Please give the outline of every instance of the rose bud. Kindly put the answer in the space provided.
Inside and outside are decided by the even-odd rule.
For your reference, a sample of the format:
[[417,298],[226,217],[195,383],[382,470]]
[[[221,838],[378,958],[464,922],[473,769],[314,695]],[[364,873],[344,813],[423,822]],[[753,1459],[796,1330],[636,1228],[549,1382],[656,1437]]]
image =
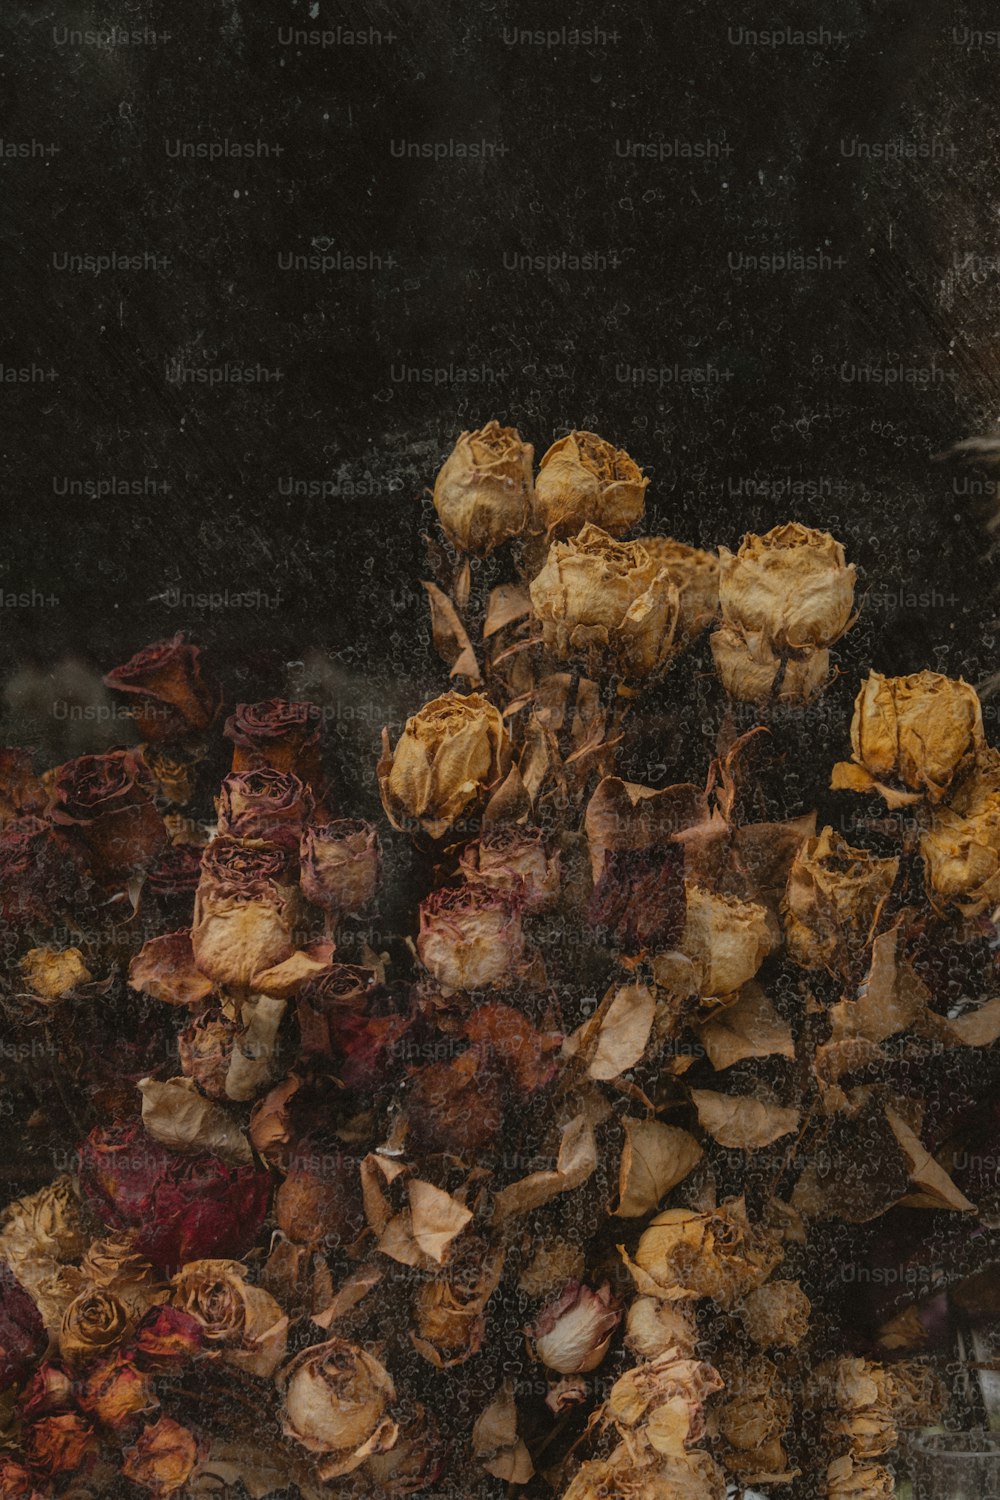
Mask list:
[[791,867],[784,900],[785,936],[791,959],[806,969],[826,968],[833,974],[847,974],[854,959],[866,950],[899,871],[898,858],[877,858],[865,850],[854,848],[827,826],[816,837],[808,839],[799,847]]
[[113,1429],[121,1428],[141,1415],[149,1415],[156,1409],[158,1402],[152,1376],[139,1368],[131,1355],[114,1354],[104,1359],[90,1370],[79,1388],[79,1398],[81,1409],[100,1423]]
[[430,1064],[418,1070],[409,1081],[406,1114],[410,1140],[417,1153],[448,1152],[470,1160],[495,1143],[503,1121],[503,1092],[495,1070],[490,1064],[484,1050],[475,1046],[450,1061]]
[[684,855],[681,845],[661,846],[648,849],[606,851],[601,872],[588,906],[588,921],[595,926],[606,928],[614,942],[630,955],[648,948],[672,946],[683,930],[685,917]]
[[48,1005],[68,997],[92,982],[93,977],[88,969],[78,948],[60,950],[44,947],[30,949],[17,964],[33,999]]
[[326,789],[320,747],[321,709],[313,703],[269,699],[251,704],[239,704],[225,723],[224,734],[234,745],[232,772],[244,772],[268,768],[297,775],[302,782],[311,788],[318,802],[323,799]]
[[736,1310],[748,1336],[752,1342],[762,1348],[777,1346],[793,1347],[801,1342],[808,1332],[811,1304],[798,1282],[789,1280],[770,1281],[750,1292]]
[[262,1098],[255,1103],[251,1111],[249,1133],[255,1150],[266,1162],[282,1171],[287,1169],[290,1146],[295,1134],[290,1111],[291,1102],[301,1086],[301,1079],[293,1073],[278,1083]]
[[825,648],[804,648],[795,653],[778,653],[762,635],[744,636],[739,629],[724,625],[711,634],[710,644],[715,667],[726,693],[737,702],[764,703],[774,699],[783,703],[803,703],[815,698],[830,678],[829,651]]
[[0,835],[0,916],[5,924],[18,929],[28,926],[52,927],[67,910],[78,907],[86,900],[94,884],[85,852],[72,839],[37,817],[27,817],[8,824]]
[[241,1263],[222,1259],[207,1259],[189,1262],[173,1279],[172,1301],[201,1325],[205,1351],[209,1355],[220,1356],[225,1363],[252,1375],[270,1378],[284,1356],[287,1340],[288,1319],[274,1298],[262,1288],[250,1285],[244,1278],[245,1267]]
[[568,1281],[577,1281],[584,1273],[584,1258],[580,1247],[565,1239],[543,1240],[535,1247],[532,1257],[518,1278],[518,1287],[530,1297],[539,1298],[554,1293]]
[[704,1214],[683,1208],[665,1210],[653,1218],[641,1237],[633,1261],[621,1252],[641,1293],[670,1301],[710,1297],[726,1309],[765,1281],[784,1256],[777,1238],[762,1227],[749,1225],[742,1200],[734,1200]]
[[296,857],[304,823],[312,812],[312,795],[295,774],[265,769],[229,774],[223,781],[217,803],[220,834],[227,834],[241,841],[261,841],[279,846]]
[[608,1282],[595,1291],[575,1281],[567,1284],[562,1293],[545,1307],[526,1331],[534,1357],[558,1373],[567,1375],[590,1372],[599,1365],[607,1352],[613,1334],[622,1316]]
[[165,827],[151,797],[149,774],[136,751],[115,751],[100,755],[83,755],[64,764],[54,773],[49,813],[52,823],[84,851],[98,877],[113,885],[144,871],[167,842]]
[[8,1454],[2,1454],[0,1458],[0,1500],[45,1500],[41,1493],[36,1489],[30,1471]]
[[[872,671],[856,697],[851,732],[853,762],[836,764],[830,786],[839,790],[881,791],[895,806],[924,796],[932,803],[943,801],[956,777],[971,767],[984,745],[981,705],[974,689],[966,683],[929,671],[891,679]],[[907,792],[895,790],[900,782]]]
[[380,988],[376,971],[363,966],[335,963],[303,986],[297,1001],[297,1013],[302,1051],[308,1054],[319,1054],[332,1057],[338,1054],[341,1025],[349,1016],[365,1016]]
[[48,1477],[80,1473],[86,1461],[96,1453],[98,1445],[96,1435],[88,1422],[80,1414],[68,1412],[41,1418],[26,1430],[22,1440],[23,1449],[30,1465]]
[[284,1433],[316,1457],[318,1477],[325,1482],[352,1472],[371,1457],[389,1451],[397,1441],[399,1428],[389,1413],[396,1394],[391,1376],[373,1355],[339,1338],[306,1348],[282,1371],[281,1382],[284,1388]]
[[231,1167],[206,1152],[183,1156],[168,1151],[148,1137],[139,1121],[125,1126],[95,1127],[81,1147],[80,1185],[86,1201],[108,1228],[135,1230],[135,1248],[158,1269],[174,1269],[185,1261],[213,1255],[238,1257],[251,1247],[269,1209],[270,1181],[267,1171],[252,1166]]
[[217,683],[204,673],[199,647],[184,642],[183,634],[177,634],[172,640],[145,647],[124,664],[107,673],[103,680],[106,686],[127,696],[141,738],[152,743],[200,733],[209,727],[221,707],[221,692]]
[[48,1341],[42,1318],[32,1298],[20,1283],[7,1263],[0,1260],[0,1391],[24,1381],[45,1352]]
[[765,535],[746,534],[736,555],[720,546],[720,601],[724,621],[748,638],[759,635],[780,651],[809,647],[825,647],[834,643],[849,625],[853,608],[856,572],[854,565],[846,566],[843,546],[830,535],[793,522],[774,528]]
[[144,1426],[135,1442],[125,1450],[121,1473],[127,1479],[151,1491],[156,1500],[174,1493],[186,1485],[198,1463],[198,1447],[192,1432],[165,1414],[155,1423]]
[[485,557],[509,539],[521,533],[529,521],[532,487],[533,445],[523,442],[517,430],[491,419],[481,430],[463,432],[435,480],[433,501],[442,529],[450,542],[460,552]]
[[593,676],[617,673],[629,679],[645,679],[663,670],[676,650],[675,639],[679,618],[679,594],[665,569],[658,569],[641,544],[616,542],[599,528],[588,523],[572,540],[552,543],[545,564],[529,586],[532,606],[541,624],[545,648],[558,659],[582,659]]
[[220,1100],[226,1097],[225,1085],[233,1050],[236,1027],[221,1011],[206,1011],[190,1021],[178,1035],[178,1050],[183,1074],[194,1080],[200,1090],[210,1098]]
[[300,848],[302,890],[307,899],[323,909],[342,914],[358,912],[373,899],[379,883],[381,862],[380,842],[374,825],[361,820],[343,819],[327,824],[304,828]]
[[625,1346],[643,1359],[653,1359],[669,1350],[688,1356],[693,1355],[699,1341],[699,1330],[691,1304],[663,1302],[654,1297],[644,1296],[635,1299],[629,1306],[626,1318]]
[[437,1427],[422,1406],[418,1405],[412,1418],[402,1427],[398,1440],[389,1451],[374,1455],[366,1460],[363,1470],[364,1478],[378,1496],[390,1497],[390,1500],[423,1492],[436,1482],[444,1471],[446,1456]]
[[462,852],[460,864],[467,881],[512,894],[519,894],[525,914],[534,914],[551,906],[558,897],[560,885],[560,865],[558,851],[549,855],[541,829],[506,825],[485,832]]
[[498,788],[511,768],[512,749],[500,711],[480,694],[448,693],[424,705],[407,723],[394,751],[389,751],[387,731],[383,731],[383,754],[377,769],[381,801],[391,824],[397,829],[414,831],[418,827],[435,840],[450,832],[470,834],[491,793]]
[[189,914],[200,876],[203,847],[195,843],[183,842],[172,842],[164,848],[147,871],[143,894],[154,896],[162,903],[172,902]]
[[621,537],[643,517],[644,497],[649,481],[628,454],[592,432],[574,431],[555,442],[542,457],[535,483],[535,520],[548,538],[573,536],[588,523],[592,523],[613,537]]
[[254,976],[283,962],[296,950],[292,937],[296,908],[282,851],[272,844],[252,849],[222,835],[207,848],[195,901],[191,940],[197,968],[216,983],[249,990]]
[[450,1262],[439,1275],[424,1283],[418,1290],[414,1305],[415,1331],[411,1333],[412,1342],[420,1354],[440,1370],[463,1363],[479,1351],[485,1332],[486,1308],[500,1281],[504,1263],[504,1252],[471,1235],[462,1239]]
[[747,902],[708,890],[688,880],[686,884],[686,918],[679,948],[693,962],[698,978],[699,994],[703,997],[721,997],[734,993],[756,974],[775,942],[769,930],[766,909],[757,903]]
[[0,1225],[4,1247],[19,1258],[26,1257],[64,1261],[75,1260],[81,1255],[88,1241],[82,1227],[81,1204],[70,1177],[64,1173],[34,1193],[13,1201],[5,1207]]
[[416,946],[420,960],[438,982],[447,989],[467,991],[483,989],[504,979],[524,956],[525,942],[522,926],[522,905],[520,891],[513,894],[476,883],[433,891],[420,905],[420,928]]
[[895,1474],[892,1469],[884,1465],[857,1459],[850,1454],[844,1454],[831,1461],[826,1471],[825,1497],[829,1500],[891,1500],[899,1493]]
[[74,1409],[76,1384],[72,1377],[56,1364],[47,1361],[38,1367],[25,1388],[19,1403],[19,1413],[24,1421],[30,1422],[44,1415],[52,1415]]
[[185,1365],[201,1351],[204,1342],[202,1324],[178,1306],[162,1305],[150,1309],[137,1325],[131,1345],[131,1351],[139,1367],[154,1373],[168,1373]]
[[985,752],[990,758],[985,767],[976,769],[959,783],[948,805],[935,809],[929,826],[920,836],[926,883],[931,899],[941,906],[952,904],[966,917],[974,917],[1000,904],[1000,782],[995,752]]
[[290,1241],[315,1249],[322,1247],[329,1251],[351,1245],[365,1229],[365,1218],[357,1159],[332,1153],[328,1154],[304,1141],[300,1146],[275,1197],[275,1216],[278,1226]]
[[101,1289],[86,1289],[70,1303],[63,1315],[59,1336],[59,1352],[63,1362],[72,1367],[84,1365],[120,1345],[132,1332],[132,1321],[127,1310],[117,1298]]
[[678,641],[687,645],[714,621],[719,611],[719,558],[713,553],[701,550],[664,536],[646,536],[638,539],[639,543],[647,552],[657,570],[665,570],[677,588],[679,597]]

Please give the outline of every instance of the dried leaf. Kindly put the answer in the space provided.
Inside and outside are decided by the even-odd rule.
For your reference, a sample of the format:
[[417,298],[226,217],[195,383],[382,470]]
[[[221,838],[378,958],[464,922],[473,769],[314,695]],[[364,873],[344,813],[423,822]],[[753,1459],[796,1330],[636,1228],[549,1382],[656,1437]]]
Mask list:
[[702,1157],[704,1151],[696,1138],[686,1131],[657,1121],[627,1118],[623,1121],[625,1136],[619,1172],[619,1203],[614,1212],[617,1217],[639,1217],[658,1207],[664,1196],[688,1174]]
[[132,988],[166,1003],[176,1005],[199,1005],[211,995],[214,985],[195,965],[190,930],[184,930],[149,939],[129,965],[129,983]]
[[470,1222],[473,1216],[470,1210],[450,1194],[422,1180],[414,1179],[407,1184],[414,1241],[434,1263],[443,1264],[453,1241]]
[[912,1026],[926,1008],[930,993],[924,984],[898,956],[897,948],[899,928],[895,928],[876,937],[872,945],[871,966],[861,993],[856,1001],[843,1000],[831,1008],[831,1042],[856,1037],[878,1043]]
[[761,1101],[753,1096],[727,1095],[705,1090],[691,1089],[691,1098],[697,1110],[700,1126],[722,1146],[746,1150],[762,1148],[799,1128],[800,1111]]
[[148,1078],[141,1080],[138,1087],[142,1095],[142,1121],[148,1134],[171,1150],[182,1152],[208,1151],[232,1165],[248,1165],[253,1159],[250,1143],[237,1123],[220,1105],[200,1094],[192,1079],[180,1077],[163,1082]]
[[917,1194],[910,1194],[900,1200],[902,1204],[909,1206],[975,1212],[975,1206],[958,1189],[944,1170],[933,1158],[907,1123],[892,1107],[886,1106],[886,1118],[906,1158],[910,1179],[919,1190]]
[[331,942],[320,942],[295,952],[286,960],[253,976],[251,987],[256,992],[278,998],[289,998],[306,982],[322,973],[330,965],[335,949]]
[[479,667],[469,637],[453,603],[444,592],[433,583],[423,580],[422,585],[427,593],[431,612],[432,636],[434,647],[449,668],[449,676],[465,676],[474,688],[482,682]]
[[472,1451],[487,1472],[498,1478],[514,1484],[525,1484],[533,1477],[534,1469],[526,1446],[517,1433],[517,1414],[511,1387],[507,1382],[500,1392],[475,1420],[472,1432]]
[[531,609],[530,594],[525,586],[510,583],[500,585],[491,590],[483,631],[483,638],[487,639],[506,626],[530,613]]
[[777,1055],[792,1059],[795,1055],[794,1038],[790,1027],[778,1014],[769,998],[755,982],[749,982],[740,992],[737,1000],[699,1028],[698,1035],[714,1068],[720,1072],[745,1059]]
[[567,1051],[571,1054],[578,1050],[590,1058],[588,1073],[594,1080],[607,1081],[616,1078],[640,1060],[648,1042],[656,1012],[655,995],[643,985],[627,985],[615,991],[607,1007],[601,1007],[594,1017],[576,1032]]
[[512,1217],[534,1210],[561,1193],[579,1187],[593,1172],[597,1165],[597,1151],[593,1127],[584,1110],[570,1120],[563,1128],[555,1170],[536,1172],[502,1189],[496,1196],[493,1218],[495,1223],[499,1224]]

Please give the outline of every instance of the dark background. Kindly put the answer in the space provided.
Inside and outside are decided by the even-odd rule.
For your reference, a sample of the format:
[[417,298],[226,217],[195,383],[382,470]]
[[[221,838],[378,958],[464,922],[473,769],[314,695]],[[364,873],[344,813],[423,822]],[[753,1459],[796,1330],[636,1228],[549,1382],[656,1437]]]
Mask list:
[[[932,461],[955,440],[993,426],[997,403],[997,44],[988,19],[955,5],[852,0],[754,11],[709,0],[567,8],[457,3],[334,6],[302,0],[184,0],[89,7],[64,1],[10,8],[0,27],[4,201],[2,655],[6,730],[57,757],[123,736],[120,723],[72,719],[72,704],[94,702],[94,675],[178,628],[213,650],[236,698],[285,688],[360,703],[363,720],[414,707],[429,665],[421,592],[425,490],[459,431],[498,415],[543,450],[574,424],[622,443],[650,474],[650,528],[712,546],[793,517],[832,529],[859,565],[867,603],[841,663],[855,681],[863,662],[893,673],[929,666],[983,682],[996,666],[989,474]],[[208,385],[169,378],[174,360],[204,371],[235,365],[279,373],[267,382]],[[95,274],[62,269],[66,256],[149,255],[157,265]],[[366,258],[369,269],[282,270],[279,256],[317,252]],[[177,159],[177,143],[263,143],[251,159]],[[400,149],[487,141],[488,160],[399,158]],[[820,269],[747,270],[743,254],[824,255]],[[154,32],[139,44],[96,45],[71,33],[111,26]],[[596,30],[592,44],[524,42],[519,29]],[[110,479],[140,491],[97,498],[60,489]],[[334,45],[289,40],[289,31],[339,28]],[[533,269],[523,256],[560,257],[558,270]],[[374,29],[368,44],[351,43],[343,30]]]

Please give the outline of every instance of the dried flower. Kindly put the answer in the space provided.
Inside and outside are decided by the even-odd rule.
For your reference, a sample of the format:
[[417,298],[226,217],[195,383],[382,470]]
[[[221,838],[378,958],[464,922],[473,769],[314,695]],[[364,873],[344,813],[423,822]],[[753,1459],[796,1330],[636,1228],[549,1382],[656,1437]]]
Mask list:
[[883,1465],[856,1461],[850,1454],[837,1457],[829,1464],[826,1475],[826,1494],[829,1500],[892,1500],[897,1493],[896,1480],[893,1471]]
[[726,1396],[713,1413],[713,1424],[725,1446],[722,1457],[727,1468],[748,1483],[782,1482],[792,1477],[781,1440],[791,1420],[792,1401],[781,1381],[777,1367],[765,1357],[758,1355],[734,1369],[724,1371]]
[[311,789],[319,801],[325,789],[320,746],[322,710],[314,703],[267,699],[259,702],[238,704],[225,723],[224,734],[234,745],[232,771],[241,772],[271,768],[277,771],[293,773]]
[[535,485],[535,521],[549,539],[574,535],[587,523],[592,523],[614,537],[620,537],[643,518],[644,497],[649,481],[626,452],[591,432],[575,430],[554,443],[541,459]]
[[131,1346],[137,1366],[155,1373],[171,1371],[183,1366],[201,1351],[204,1342],[202,1324],[188,1313],[173,1305],[162,1305],[150,1309],[137,1325]]
[[761,1348],[776,1347],[793,1347],[800,1343],[808,1331],[811,1304],[798,1282],[787,1280],[770,1281],[750,1292],[736,1310],[750,1339]]
[[671,1304],[649,1296],[642,1296],[632,1300],[626,1316],[625,1346],[644,1359],[653,1359],[671,1349],[686,1356],[693,1355],[699,1340],[698,1324],[691,1306],[686,1303]]
[[607,1281],[596,1292],[576,1281],[570,1281],[555,1299],[547,1304],[526,1331],[534,1357],[551,1369],[562,1374],[586,1373],[596,1368],[604,1358],[621,1315]]
[[796,652],[776,650],[761,633],[746,635],[726,623],[712,633],[710,643],[715,667],[725,691],[739,702],[764,703],[773,698],[780,702],[805,703],[818,694],[830,677],[829,651],[825,648],[803,648]]
[[29,1382],[25,1386],[18,1403],[19,1412],[22,1420],[30,1422],[43,1415],[50,1415],[74,1409],[76,1384],[73,1378],[59,1366],[48,1360],[37,1367]]
[[77,1413],[68,1412],[42,1417],[31,1425],[24,1434],[23,1447],[30,1465],[43,1474],[52,1478],[62,1475],[76,1475],[82,1472],[87,1461],[95,1455],[98,1446],[96,1435],[88,1422]]
[[481,1047],[474,1046],[449,1061],[429,1064],[419,1069],[410,1080],[406,1110],[409,1138],[414,1150],[420,1153],[449,1152],[473,1161],[479,1153],[495,1143],[503,1120],[503,1093],[495,1070]]
[[373,898],[379,883],[381,864],[381,849],[377,831],[371,823],[355,819],[341,819],[327,824],[309,826],[302,832],[300,852],[302,889],[306,897],[320,907],[342,914],[361,911]]
[[178,1050],[183,1073],[197,1084],[198,1088],[210,1098],[220,1100],[226,1097],[226,1079],[232,1057],[236,1027],[221,1011],[207,1010],[192,1019],[178,1035]]
[[36,1489],[30,1471],[9,1454],[0,1454],[0,1500],[45,1500],[40,1491]]
[[225,1363],[252,1375],[270,1377],[284,1356],[287,1339],[288,1320],[275,1300],[268,1292],[247,1282],[243,1264],[225,1259],[205,1259],[188,1262],[173,1279],[172,1302],[201,1324],[204,1346],[207,1353],[221,1356]]
[[828,968],[832,973],[847,974],[854,960],[866,949],[899,870],[898,858],[877,858],[865,850],[852,847],[830,827],[825,827],[817,837],[805,840],[792,862],[784,901],[785,933],[790,955],[795,962],[808,969]]
[[124,1477],[149,1490],[156,1500],[173,1494],[185,1486],[193,1473],[198,1460],[198,1445],[191,1432],[171,1417],[163,1415],[155,1423],[145,1425],[134,1442],[125,1452],[121,1472]]
[[953,905],[966,916],[974,917],[1000,903],[1000,758],[995,751],[987,749],[981,755],[981,762],[956,785],[947,805],[934,808],[929,827],[921,833],[920,842],[929,894],[941,905]]
[[606,1419],[614,1424],[624,1440],[640,1433],[656,1452],[665,1456],[682,1457],[688,1447],[701,1439],[705,1430],[704,1404],[708,1396],[722,1389],[723,1382],[717,1371],[708,1363],[685,1356],[674,1347],[625,1372],[613,1385],[606,1406]]
[[223,781],[217,801],[220,834],[227,835],[242,842],[261,842],[279,847],[292,859],[297,857],[303,827],[312,811],[312,794],[295,774],[266,767],[258,770],[230,773]]
[[66,1261],[74,1260],[82,1253],[87,1243],[81,1220],[81,1206],[70,1176],[63,1174],[33,1193],[8,1204],[0,1221],[0,1254],[12,1260],[32,1259]]
[[504,1253],[471,1234],[460,1241],[452,1259],[439,1275],[423,1284],[416,1295],[414,1310],[415,1331],[410,1335],[417,1350],[439,1369],[463,1363],[478,1352],[484,1336],[486,1308],[499,1283],[504,1263]]
[[529,519],[531,505],[533,446],[522,441],[517,430],[491,419],[481,430],[463,432],[439,473],[434,486],[434,506],[444,533],[459,551],[485,557],[503,543],[523,531]]
[[49,814],[55,827],[74,840],[87,857],[96,875],[107,883],[118,883],[144,870],[167,842],[163,821],[152,800],[149,774],[136,751],[116,751],[101,755],[84,755],[63,765],[54,773]]
[[426,704],[408,721],[394,751],[390,753],[385,731],[383,756],[377,769],[382,803],[390,822],[398,829],[421,829],[433,839],[449,833],[471,834],[491,792],[498,788],[510,769],[512,750],[501,714],[483,695],[450,692]]
[[0,1391],[12,1385],[21,1383],[44,1353],[48,1342],[42,1319],[31,1296],[20,1283],[8,1264],[0,1259]]
[[276,1223],[291,1242],[315,1248],[336,1249],[353,1243],[363,1231],[365,1222],[357,1158],[346,1157],[338,1152],[324,1152],[303,1141],[288,1165],[287,1174],[275,1197]]
[[830,646],[847,628],[853,608],[856,568],[846,565],[843,546],[830,535],[793,522],[775,528],[762,536],[748,533],[736,554],[720,546],[720,600],[724,621],[747,637],[760,636],[779,651]]
[[156,743],[205,731],[215,718],[221,704],[221,693],[217,683],[205,674],[199,647],[185,643],[182,633],[169,640],[145,647],[124,664],[106,673],[104,684],[127,697],[141,737],[145,741]]
[[370,1457],[393,1448],[400,1432],[390,1413],[396,1392],[389,1373],[373,1355],[340,1338],[304,1349],[282,1372],[281,1383],[284,1389],[284,1433],[316,1457],[318,1475],[324,1482],[351,1473]]
[[537,1298],[549,1295],[568,1281],[579,1281],[584,1274],[585,1262],[580,1247],[563,1238],[544,1240],[535,1246],[532,1257],[519,1276],[518,1287],[530,1297]]
[[103,1359],[89,1371],[79,1388],[79,1399],[82,1410],[104,1425],[114,1429],[123,1427],[141,1415],[150,1415],[156,1408],[158,1403],[152,1375],[139,1368],[131,1355],[113,1354]]
[[59,1349],[61,1358],[71,1366],[84,1365],[120,1345],[131,1332],[132,1324],[128,1311],[117,1298],[102,1289],[94,1288],[83,1291],[71,1302],[63,1315],[59,1338]]
[[19,967],[34,998],[46,1003],[51,1003],[68,996],[75,990],[91,982],[92,977],[78,948],[71,948],[63,950],[42,947],[30,949],[20,960]]
[[672,655],[679,616],[679,594],[665,569],[658,570],[641,544],[617,542],[597,527],[588,523],[573,540],[552,543],[545,564],[529,586],[532,605],[540,621],[546,648],[559,659],[583,658],[591,675],[602,676],[614,670],[627,678],[645,679],[664,667]]
[[505,979],[525,954],[520,893],[512,894],[476,883],[433,891],[420,905],[420,926],[417,948],[421,961],[439,983],[447,989],[467,991],[484,989]]
[[743,1200],[733,1200],[708,1213],[684,1209],[668,1209],[654,1217],[641,1237],[633,1262],[622,1252],[640,1292],[668,1301],[710,1297],[726,1309],[763,1283],[784,1257],[777,1237],[763,1227],[750,1225]]
[[708,890],[690,880],[686,884],[686,916],[684,929],[678,947],[694,963],[700,995],[718,997],[733,994],[754,976],[774,944],[768,925],[766,909],[760,905]]
[[193,952],[198,968],[217,983],[248,989],[255,976],[281,963],[296,951],[291,932],[296,910],[286,882],[287,872],[283,854],[274,844],[252,849],[222,835],[206,849],[195,904],[191,938]]
[[657,570],[664,569],[678,589],[679,601],[678,642],[688,644],[714,621],[719,609],[719,558],[713,553],[701,550],[664,536],[639,537],[639,542],[647,552]]
[[549,908],[558,896],[560,881],[559,853],[549,853],[542,830],[514,825],[506,825],[485,831],[479,839],[466,846],[459,862],[468,881],[479,883],[491,889],[519,895],[525,912],[532,914]]
[[981,707],[975,690],[961,679],[957,680],[926,670],[909,676],[889,678],[872,671],[856,697],[851,732],[853,760],[835,765],[831,785],[836,789],[879,791],[895,806],[925,796],[933,805],[944,800],[957,776],[971,767],[984,745]]

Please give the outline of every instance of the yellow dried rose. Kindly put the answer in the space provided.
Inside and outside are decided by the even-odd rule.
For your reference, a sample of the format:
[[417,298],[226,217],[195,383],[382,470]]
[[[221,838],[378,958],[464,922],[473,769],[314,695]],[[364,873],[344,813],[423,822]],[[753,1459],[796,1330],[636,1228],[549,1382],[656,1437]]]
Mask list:
[[463,432],[438,475],[434,486],[434,505],[444,533],[458,550],[484,557],[507,540],[519,534],[528,523],[531,509],[533,446],[522,441],[517,430],[492,420],[479,430]]
[[390,752],[387,731],[383,731],[383,755],[378,767],[379,787],[384,809],[392,825],[399,829],[421,829],[433,839],[450,832],[478,833],[478,820],[491,791],[497,788],[509,771],[512,759],[511,745],[500,712],[483,695],[450,692],[426,704],[408,722],[394,750]]
[[826,1494],[829,1500],[892,1500],[897,1493],[895,1477],[891,1470],[882,1465],[855,1461],[850,1455],[842,1455],[829,1464],[826,1477]]
[[776,527],[764,535],[746,534],[736,555],[720,546],[719,596],[724,621],[748,638],[758,635],[779,651],[830,646],[845,631],[853,609],[856,569],[846,564],[843,546],[829,534],[794,522]]
[[13,1201],[6,1208],[0,1221],[0,1254],[11,1261],[35,1258],[41,1260],[72,1261],[84,1251],[88,1240],[82,1228],[80,1203],[69,1175],[63,1174],[34,1193]]
[[1000,756],[993,749],[983,752],[982,761],[956,787],[947,805],[935,809],[929,826],[921,835],[920,843],[928,892],[940,905],[954,905],[966,916],[973,917],[1000,903]]
[[712,1414],[712,1426],[725,1446],[720,1457],[727,1469],[749,1483],[779,1483],[792,1477],[781,1440],[792,1417],[792,1399],[781,1382],[778,1368],[765,1356],[756,1356],[737,1367],[724,1371],[726,1394],[724,1401]]
[[679,599],[678,641],[689,641],[712,623],[719,611],[719,560],[716,555],[663,536],[639,537],[639,544],[646,550],[657,569],[664,569],[678,588]]
[[271,1377],[284,1355],[287,1341],[288,1319],[274,1298],[262,1288],[250,1285],[245,1278],[245,1268],[241,1263],[222,1259],[189,1261],[173,1279],[172,1303],[200,1322],[208,1352],[218,1354],[225,1363],[256,1376]]
[[806,702],[817,695],[829,677],[829,651],[825,648],[804,648],[793,654],[777,652],[762,633],[744,634],[737,628],[725,624],[711,634],[710,642],[714,664],[725,691],[739,702],[763,703],[773,698],[780,702]]
[[686,884],[686,924],[678,948],[694,965],[699,993],[705,997],[722,997],[736,992],[755,975],[774,945],[764,906],[711,891],[688,880]]
[[761,1348],[776,1347],[793,1347],[800,1343],[808,1331],[811,1303],[798,1282],[789,1280],[770,1281],[750,1292],[736,1310],[750,1339]]
[[117,1298],[100,1288],[95,1287],[84,1291],[71,1302],[63,1314],[59,1336],[59,1350],[61,1358],[70,1365],[82,1365],[108,1352],[123,1342],[132,1329],[132,1320],[127,1309]]
[[933,805],[945,799],[955,779],[972,766],[984,745],[981,706],[976,692],[968,683],[926,670],[909,676],[888,678],[873,670],[862,686],[855,701],[851,733],[853,760],[835,765],[831,785],[836,790],[879,791],[892,806],[927,798]]
[[281,1381],[284,1391],[284,1433],[316,1458],[318,1477],[325,1482],[353,1472],[369,1458],[392,1449],[400,1432],[389,1411],[396,1398],[393,1381],[387,1370],[372,1354],[340,1338],[303,1349],[282,1372]]
[[542,457],[535,483],[535,522],[549,539],[573,535],[589,522],[597,525],[610,535],[619,537],[643,517],[644,495],[649,481],[628,454],[592,432],[574,431],[555,442]]
[[854,848],[830,827],[824,827],[818,836],[805,840],[796,854],[789,875],[784,901],[785,936],[791,958],[803,967],[841,973],[869,943],[880,914],[899,872],[898,858],[877,858],[864,849]]
[[690,1450],[682,1455],[661,1456],[649,1447],[641,1446],[634,1437],[630,1442],[620,1444],[607,1459],[593,1459],[582,1463],[561,1500],[646,1500],[725,1500],[727,1487],[725,1475],[708,1454],[699,1450]]
[[617,542],[596,525],[588,524],[571,540],[553,542],[544,565],[529,587],[532,606],[541,624],[545,648],[560,659],[582,658],[592,676],[617,671],[627,678],[645,679],[663,668],[675,652],[675,638],[680,615],[679,593],[667,570],[658,568],[641,544]]
[[59,950],[47,947],[31,948],[20,961],[19,967],[33,997],[45,1003],[50,1004],[69,995],[78,988],[89,983],[92,977],[78,948]]
[[763,1283],[784,1257],[777,1237],[761,1226],[750,1226],[743,1200],[738,1198],[705,1213],[687,1209],[668,1209],[654,1217],[639,1241],[634,1260],[630,1259],[622,1246],[618,1247],[641,1293],[667,1301],[695,1300],[708,1296],[726,1309]]
[[613,1423],[624,1441],[637,1429],[641,1429],[644,1438],[656,1452],[665,1456],[682,1456],[688,1446],[699,1441],[705,1433],[704,1404],[708,1396],[722,1389],[723,1382],[718,1372],[708,1363],[685,1356],[677,1349],[668,1350],[626,1371],[612,1386],[605,1409],[606,1419]]

